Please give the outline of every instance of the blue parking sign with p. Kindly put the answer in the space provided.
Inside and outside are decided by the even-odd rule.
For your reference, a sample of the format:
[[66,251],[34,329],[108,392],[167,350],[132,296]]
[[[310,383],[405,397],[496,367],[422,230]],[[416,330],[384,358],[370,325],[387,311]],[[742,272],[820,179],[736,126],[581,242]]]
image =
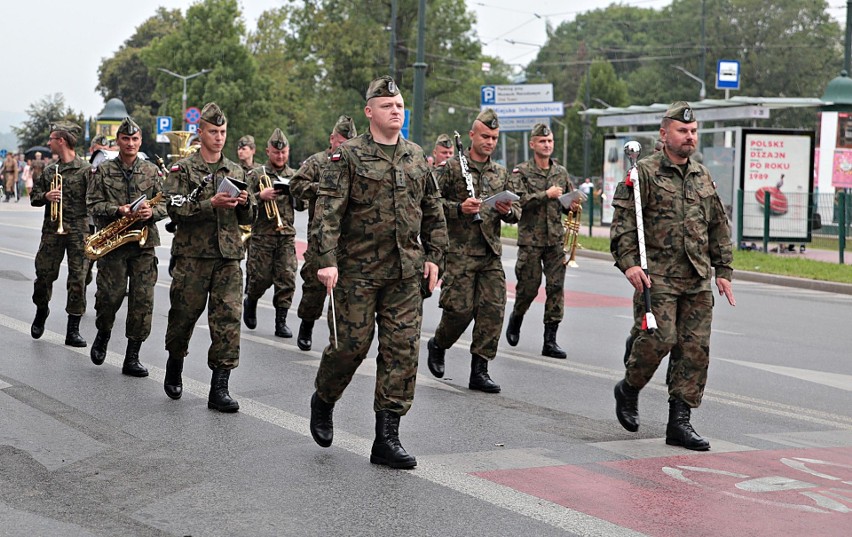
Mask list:
[[172,117],[168,116],[157,116],[156,120],[157,130],[157,135],[172,131]]

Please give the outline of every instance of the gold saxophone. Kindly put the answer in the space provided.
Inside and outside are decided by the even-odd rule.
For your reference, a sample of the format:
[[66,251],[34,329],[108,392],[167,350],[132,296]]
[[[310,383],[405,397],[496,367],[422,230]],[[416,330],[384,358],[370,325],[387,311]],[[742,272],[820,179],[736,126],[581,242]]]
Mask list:
[[563,260],[563,264],[575,269],[579,266],[575,260],[576,247],[581,246],[578,241],[581,222],[582,207],[578,206],[576,210],[569,210],[567,216],[563,221],[565,232],[563,246],[563,251],[567,257]]
[[[96,260],[119,247],[130,242],[139,242],[140,247],[146,243],[148,234],[148,226],[135,230],[128,229],[135,224],[140,218],[137,213],[131,213],[116,220],[89,237],[85,240],[84,251],[86,257],[91,260]],[[148,207],[152,207],[162,201],[163,195],[160,191],[155,197],[145,202]]]

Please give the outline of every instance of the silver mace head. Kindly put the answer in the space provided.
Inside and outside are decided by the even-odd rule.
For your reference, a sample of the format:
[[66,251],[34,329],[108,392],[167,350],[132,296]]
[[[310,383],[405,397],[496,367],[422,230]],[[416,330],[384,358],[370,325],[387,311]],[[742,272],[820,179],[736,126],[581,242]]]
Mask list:
[[638,158],[641,151],[641,144],[636,140],[627,142],[624,146],[624,152],[630,161],[632,166],[635,166]]

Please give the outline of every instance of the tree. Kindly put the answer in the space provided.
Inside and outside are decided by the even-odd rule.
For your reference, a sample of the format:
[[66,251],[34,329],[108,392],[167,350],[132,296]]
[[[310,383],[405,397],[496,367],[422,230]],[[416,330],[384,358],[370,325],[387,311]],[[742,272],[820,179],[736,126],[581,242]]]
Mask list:
[[[47,95],[29,106],[27,110],[28,119],[19,127],[11,127],[23,149],[38,145],[45,145],[50,133],[50,125],[57,121],[71,121],[83,128],[84,120],[82,113],[73,111],[70,107],[66,106],[64,96],[59,93],[51,95]],[[82,135],[77,147],[79,153]]]

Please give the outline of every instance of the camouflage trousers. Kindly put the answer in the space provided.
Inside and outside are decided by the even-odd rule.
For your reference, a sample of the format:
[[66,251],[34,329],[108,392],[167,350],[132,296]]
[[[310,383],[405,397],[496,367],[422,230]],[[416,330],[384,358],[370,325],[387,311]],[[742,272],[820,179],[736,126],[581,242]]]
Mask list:
[[318,266],[316,260],[316,255],[312,250],[313,246],[309,243],[304,255],[304,263],[300,271],[300,275],[303,281],[302,288],[302,294],[298,308],[298,315],[299,319],[314,321],[321,317],[327,293],[325,286],[318,280],[317,276]]
[[329,344],[324,350],[315,383],[318,395],[325,401],[332,402],[338,401],[371,347],[376,325],[378,325],[378,352],[374,407],[374,411],[388,410],[401,415],[406,414],[413,403],[419,354],[422,313],[422,299],[420,295],[420,275],[400,280],[364,280],[341,276],[334,290],[338,339],[336,348],[334,342],[333,316],[329,310],[327,315],[329,326]]
[[150,334],[154,301],[154,289],[158,276],[158,261],[153,248],[140,248],[137,243],[129,243],[105,255],[97,261],[98,270],[96,283],[97,287],[95,298],[96,326],[99,331],[111,331],[115,321],[116,313],[121,306],[129,283],[128,303],[125,333],[128,340],[145,341]]
[[69,231],[67,234],[43,233],[40,245],[35,260],[35,268],[36,276],[32,298],[34,304],[38,307],[47,307],[51,299],[53,283],[58,279],[62,260],[67,255],[68,275],[66,285],[67,294],[66,311],[69,315],[84,315],[86,308],[85,280],[90,261],[84,255],[84,240],[87,234]]
[[439,305],[443,311],[440,323],[435,333],[436,344],[445,349],[451,347],[466,330],[472,320],[474,324],[470,353],[489,360],[495,358],[502,329],[506,298],[506,288],[505,275],[500,257],[493,254],[482,256],[472,256],[451,253],[447,255],[446,269],[441,286]]
[[242,304],[241,296],[242,272],[239,259],[177,257],[170,290],[170,307],[164,348],[171,354],[186,357],[190,340],[196,323],[207,306],[211,343],[208,352],[208,366],[212,369],[235,369],[239,363]]
[[246,264],[247,281],[246,293],[250,299],[256,300],[260,299],[269,287],[274,285],[273,305],[277,308],[289,309],[292,303],[295,290],[296,271],[298,266],[295,249],[295,237],[278,235],[260,235],[252,237],[251,246]]
[[561,323],[564,313],[564,284],[566,269],[563,263],[565,255],[560,244],[546,247],[526,246],[520,246],[515,271],[517,281],[515,302],[513,312],[519,316],[523,316],[529,309],[533,301],[537,297],[543,273],[545,278],[545,287],[546,297],[544,317],[544,323]]
[[634,326],[631,331],[634,341],[626,366],[625,380],[633,387],[642,388],[650,381],[661,361],[677,344],[681,356],[672,359],[672,376],[668,389],[670,398],[680,399],[696,409],[701,403],[706,382],[709,363],[709,347],[714,299],[708,280],[698,278],[668,278],[652,275],[651,307],[659,328],[652,334],[640,329],[645,314],[643,295],[640,291],[633,294]]

